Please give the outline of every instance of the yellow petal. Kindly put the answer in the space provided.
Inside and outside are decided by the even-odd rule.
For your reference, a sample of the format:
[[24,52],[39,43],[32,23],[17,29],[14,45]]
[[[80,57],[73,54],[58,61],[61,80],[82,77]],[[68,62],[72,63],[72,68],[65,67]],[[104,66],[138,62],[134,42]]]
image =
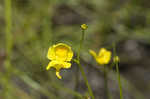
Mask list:
[[71,60],[73,56],[73,50],[72,52],[71,47],[63,43],[59,43],[55,45],[53,45],[53,46],[49,48],[48,53],[47,55],[48,59],[52,60],[65,61],[71,61]]
[[47,65],[46,70],[48,70],[53,66],[52,62],[49,62],[48,67]]
[[62,63],[63,62],[55,61],[56,60],[49,62],[48,67],[47,65],[46,70],[48,70],[52,67],[53,67],[57,69],[63,68],[62,67],[61,65]]
[[97,56],[95,51],[91,50],[89,50],[89,53],[96,59]]
[[66,68],[67,69],[71,67],[71,63],[65,62],[63,62],[63,68]]
[[108,64],[110,62],[111,58],[111,52],[106,50],[107,49],[102,48],[104,49],[101,49],[99,55],[97,59],[97,62],[100,64]]
[[62,77],[60,75],[59,71],[56,71],[56,75],[60,80]]
[[103,56],[107,51],[105,48],[101,48],[99,51],[98,56]]
[[47,58],[50,60],[55,60],[56,59],[55,54],[55,50],[54,52],[55,45],[51,46],[53,47],[49,47],[47,55]]
[[66,61],[71,61],[71,60],[73,56],[73,50],[72,52],[71,47],[67,47],[69,48],[68,55],[66,59]]

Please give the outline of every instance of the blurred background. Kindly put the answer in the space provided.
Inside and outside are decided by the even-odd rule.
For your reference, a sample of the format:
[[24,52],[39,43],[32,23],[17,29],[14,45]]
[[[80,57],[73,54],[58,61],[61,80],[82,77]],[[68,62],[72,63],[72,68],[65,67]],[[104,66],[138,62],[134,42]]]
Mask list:
[[[84,99],[88,99],[88,91],[77,65],[72,62],[72,67],[69,69],[65,69],[61,70],[62,80],[58,79],[55,74],[55,68],[48,71],[45,69],[49,61],[46,57],[48,49],[51,45],[61,42],[65,43],[71,46],[75,54],[74,59],[78,50],[81,34],[80,24],[86,23],[89,26],[86,32],[84,44],[81,53],[81,61],[96,99],[104,99],[104,85],[103,74],[100,67],[91,56],[88,51],[90,49],[97,51],[101,48],[104,47],[112,51],[112,46],[113,42],[116,42],[117,54],[120,58],[119,69],[120,69],[123,92],[124,99],[150,99],[150,52],[150,5],[149,0],[10,0],[0,0],[0,99],[80,99],[84,95]],[[115,68],[111,69],[108,74],[108,85],[110,93],[112,99],[119,99],[119,90]]]

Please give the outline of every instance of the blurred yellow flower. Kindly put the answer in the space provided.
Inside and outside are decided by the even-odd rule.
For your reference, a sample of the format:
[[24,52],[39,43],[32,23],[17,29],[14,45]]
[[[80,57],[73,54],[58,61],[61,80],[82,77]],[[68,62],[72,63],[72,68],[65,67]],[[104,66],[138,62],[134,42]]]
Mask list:
[[89,27],[85,24],[82,24],[81,27],[82,30],[85,30]]
[[105,48],[101,48],[99,51],[98,56],[95,51],[91,50],[89,50],[90,54],[94,57],[97,62],[97,63],[102,64],[108,64],[110,62],[111,56],[111,52],[106,50]]
[[70,62],[73,56],[73,50],[72,52],[71,47],[63,43],[58,43],[58,44],[51,46],[48,51],[47,57],[50,61],[51,60],[46,68],[46,70],[48,70],[52,67],[56,69],[56,76],[60,79],[62,78],[59,73],[60,69],[62,68],[66,68],[66,69],[71,67],[71,63]]
[[113,62],[116,62],[114,63],[119,62],[120,62],[120,60],[119,56],[114,56],[113,58]]

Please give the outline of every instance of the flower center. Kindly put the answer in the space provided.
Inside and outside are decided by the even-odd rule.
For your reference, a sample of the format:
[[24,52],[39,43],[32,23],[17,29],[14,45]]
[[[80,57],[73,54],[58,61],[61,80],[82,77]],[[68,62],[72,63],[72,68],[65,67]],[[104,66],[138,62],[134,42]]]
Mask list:
[[60,60],[65,61],[68,55],[68,53],[69,49],[67,47],[63,46],[59,46],[55,48],[55,50],[56,60]]

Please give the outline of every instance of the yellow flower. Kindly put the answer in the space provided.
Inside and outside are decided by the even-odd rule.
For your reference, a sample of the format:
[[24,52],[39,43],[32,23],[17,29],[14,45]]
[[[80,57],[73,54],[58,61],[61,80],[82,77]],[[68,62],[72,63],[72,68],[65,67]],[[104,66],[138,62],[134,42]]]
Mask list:
[[85,24],[82,24],[81,27],[82,30],[85,30],[89,27]]
[[56,76],[60,79],[62,78],[59,73],[60,69],[62,68],[66,68],[66,69],[71,67],[71,63],[70,62],[73,56],[73,50],[72,52],[71,47],[63,43],[58,43],[58,44],[51,46],[48,51],[47,57],[50,61],[51,60],[46,68],[46,70],[48,70],[52,67],[56,69]]
[[94,57],[97,62],[97,63],[102,64],[108,64],[110,62],[111,56],[111,52],[106,50],[105,48],[101,48],[99,51],[98,56],[95,51],[91,50],[89,50],[90,54]]
[[114,56],[113,59],[114,62],[117,63],[115,62],[120,62],[120,60],[119,56]]

